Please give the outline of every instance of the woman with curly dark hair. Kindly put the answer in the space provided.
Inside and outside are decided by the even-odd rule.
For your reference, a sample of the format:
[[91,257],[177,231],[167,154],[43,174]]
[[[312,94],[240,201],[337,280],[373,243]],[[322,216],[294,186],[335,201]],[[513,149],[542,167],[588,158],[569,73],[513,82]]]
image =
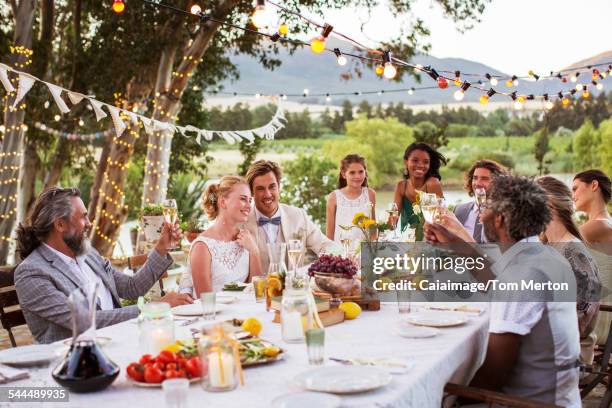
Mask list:
[[394,200],[401,214],[401,230],[403,231],[409,226],[413,226],[418,224],[419,220],[416,214],[414,214],[412,205],[416,200],[418,190],[419,191],[436,194],[439,197],[443,197],[442,187],[440,182],[441,178],[439,171],[442,164],[446,164],[447,160],[444,156],[427,144],[415,142],[409,145],[405,151],[404,156],[405,171],[404,174],[404,180],[398,182],[395,191]]

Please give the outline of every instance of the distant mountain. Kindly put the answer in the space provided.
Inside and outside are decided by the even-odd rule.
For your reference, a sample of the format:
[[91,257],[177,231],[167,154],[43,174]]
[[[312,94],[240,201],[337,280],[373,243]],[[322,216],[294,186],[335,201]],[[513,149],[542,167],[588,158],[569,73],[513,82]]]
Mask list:
[[[238,68],[241,78],[233,82],[227,81],[222,83],[225,91],[272,94],[301,94],[306,87],[312,93],[331,93],[363,91],[374,91],[429,86],[435,85],[434,81],[426,75],[421,75],[421,83],[406,75],[402,82],[398,83],[382,79],[369,69],[363,70],[362,77],[347,81],[341,80],[341,74],[347,72],[350,62],[344,67],[338,66],[334,55],[330,53],[315,55],[307,48],[298,49],[292,56],[282,48],[277,57],[282,61],[282,65],[273,71],[264,69],[256,59],[244,55],[232,56],[232,61]],[[455,102],[452,94],[458,89],[451,84],[446,90],[435,89],[427,90],[418,90],[411,96],[407,92],[387,93],[381,95],[335,96],[331,103],[336,104],[347,98],[357,102],[365,99],[372,103],[403,102],[410,105],[421,104],[451,104]],[[417,55],[410,62],[415,64],[430,65],[439,71],[443,70],[452,71],[458,70],[464,73],[489,73],[493,75],[509,75],[479,62],[458,58],[438,58],[428,55]],[[510,88],[521,94],[541,94],[545,92],[555,95],[558,91],[571,89],[571,83],[563,84],[557,78],[549,80],[520,80],[519,86]],[[569,66],[581,66],[601,62],[612,61],[612,50],[587,60],[581,61]],[[325,97],[310,97],[297,100],[312,104],[325,104]],[[464,102],[477,102],[481,93],[467,91]],[[346,44],[330,38],[328,46],[346,49]],[[502,91],[509,91],[504,82],[500,81],[496,88]],[[609,76],[605,81],[606,89],[612,88],[612,81]],[[464,77],[474,84],[478,78]],[[487,82],[482,86],[491,87]]]

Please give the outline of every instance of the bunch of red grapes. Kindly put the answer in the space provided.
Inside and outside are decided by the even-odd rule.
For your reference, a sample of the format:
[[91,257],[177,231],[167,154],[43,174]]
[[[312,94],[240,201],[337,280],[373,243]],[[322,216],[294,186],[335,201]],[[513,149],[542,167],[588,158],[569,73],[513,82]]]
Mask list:
[[344,257],[325,254],[323,254],[314,262],[310,266],[308,272],[309,276],[314,276],[314,272],[325,273],[332,273],[345,275],[348,278],[353,277],[357,272],[357,267],[352,261]]

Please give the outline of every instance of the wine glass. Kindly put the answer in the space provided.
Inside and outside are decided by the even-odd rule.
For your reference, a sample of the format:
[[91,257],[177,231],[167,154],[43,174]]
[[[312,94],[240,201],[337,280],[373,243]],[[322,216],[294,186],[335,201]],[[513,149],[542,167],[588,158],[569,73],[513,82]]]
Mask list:
[[344,250],[344,256],[349,259],[352,249],[352,244],[353,238],[350,230],[342,229],[341,227],[340,232],[340,242]]
[[436,199],[436,203],[437,203],[434,214],[433,221],[437,223],[441,223],[442,221],[442,217],[444,214],[446,210],[446,200],[442,197]]
[[162,209],[165,222],[171,226],[174,226],[177,220],[178,216],[178,211],[176,201],[175,199],[167,199],[162,202]]
[[399,212],[397,204],[393,201],[388,205],[387,211],[389,215],[388,221],[391,226],[392,226],[393,230],[393,237],[397,239],[397,221],[399,217]]
[[432,224],[437,207],[438,206],[437,197],[435,194],[423,193],[420,196],[420,205],[425,221]]
[[486,190],[483,188],[478,188],[474,190],[475,197],[477,206],[478,206],[478,210],[480,213],[482,205],[485,204],[487,197]]

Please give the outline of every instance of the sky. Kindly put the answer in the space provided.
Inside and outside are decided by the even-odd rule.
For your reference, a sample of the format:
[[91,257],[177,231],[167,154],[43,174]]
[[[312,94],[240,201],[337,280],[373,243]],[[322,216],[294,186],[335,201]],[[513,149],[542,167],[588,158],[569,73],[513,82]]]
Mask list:
[[[508,74],[526,75],[529,70],[545,74],[552,70],[558,70],[578,61],[612,49],[612,37],[609,30],[612,13],[612,0],[492,0],[488,5],[480,21],[473,29],[461,34],[451,20],[443,17],[440,7],[433,0],[417,0],[413,10],[415,15],[423,19],[431,32],[429,39],[432,55],[440,58],[451,57],[468,59],[483,63]],[[398,34],[398,29],[407,19],[394,16],[384,4],[369,13],[358,9],[331,10],[325,14],[325,22],[333,25],[334,29],[375,47],[377,41],[383,41]],[[362,33],[361,22],[366,22]],[[322,22],[321,17],[314,17],[317,21]],[[307,10],[302,10],[303,14],[308,14]]]

